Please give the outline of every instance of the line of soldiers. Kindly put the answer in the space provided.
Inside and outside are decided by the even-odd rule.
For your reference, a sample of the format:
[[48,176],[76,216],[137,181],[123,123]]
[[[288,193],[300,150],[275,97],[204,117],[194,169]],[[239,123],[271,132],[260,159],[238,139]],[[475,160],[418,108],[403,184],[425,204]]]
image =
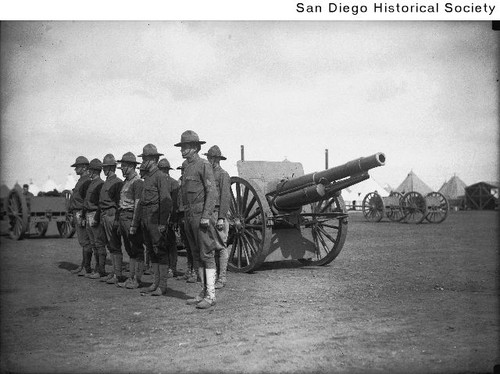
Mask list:
[[[182,176],[179,183],[169,175],[170,165],[167,159],[160,159],[161,154],[153,144],[144,145],[140,163],[132,152],[126,152],[119,161],[111,154],[107,154],[102,161],[96,158],[90,161],[80,155],[72,166],[80,177],[75,186],[70,202],[69,213],[73,214],[79,243],[82,248],[82,264],[72,273],[129,289],[141,288],[141,295],[161,296],[167,293],[167,278],[181,275],[177,270],[177,249],[176,230],[184,240],[188,256],[188,268],[184,278],[191,283],[198,282],[201,286],[200,293],[187,301],[187,305],[194,305],[200,309],[208,309],[216,304],[215,289],[224,287],[227,281],[226,273],[228,260],[227,241],[229,226],[227,219],[230,201],[230,179],[228,173],[220,167],[220,160],[226,160],[217,145],[212,146],[206,154],[207,160],[198,156],[203,143],[194,131],[188,130],[181,135],[181,141],[173,146],[179,147],[184,161],[181,167]],[[143,287],[141,281],[145,268],[145,257],[150,264],[154,282],[148,287]],[[125,278],[122,271],[123,265],[122,243],[129,257],[129,277]],[[112,271],[107,275],[105,267],[107,255],[106,247],[112,260]],[[118,163],[124,178],[124,182],[115,174]],[[106,178],[103,182],[100,176],[102,170]],[[92,269],[92,254],[96,266]],[[139,176],[136,171],[139,164]]]

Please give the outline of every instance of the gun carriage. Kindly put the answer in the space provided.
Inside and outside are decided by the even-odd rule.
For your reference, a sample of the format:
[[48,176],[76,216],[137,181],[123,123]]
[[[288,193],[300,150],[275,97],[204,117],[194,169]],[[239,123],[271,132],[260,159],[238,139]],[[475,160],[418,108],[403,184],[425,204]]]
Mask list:
[[382,152],[371,156],[357,159],[340,166],[304,175],[302,164],[290,162],[237,161],[238,177],[231,177],[231,202],[228,216],[229,226],[228,249],[229,253],[228,268],[236,272],[249,272],[257,268],[265,261],[278,261],[296,259],[307,265],[326,265],[335,259],[341,251],[347,235],[348,219],[347,209],[341,195],[341,190],[369,178],[368,170],[385,164],[385,156]]
[[68,213],[68,208],[69,200],[72,194],[69,190],[62,191],[61,196],[25,196],[20,188],[14,188],[9,192],[6,203],[6,214],[9,221],[9,234],[12,239],[19,240],[28,235],[36,234],[40,236],[44,236],[48,228],[49,222],[55,222],[60,236],[66,238],[70,238],[74,235],[75,231],[72,218]]
[[384,216],[395,222],[416,223],[422,223],[425,219],[431,223],[441,223],[447,218],[449,210],[449,204],[445,196],[438,192],[432,192],[424,196],[414,190],[403,195],[398,192],[392,192],[389,196],[385,197],[380,196],[377,192],[371,192],[367,194],[363,200],[362,207],[363,214],[368,221],[375,222],[381,221]]

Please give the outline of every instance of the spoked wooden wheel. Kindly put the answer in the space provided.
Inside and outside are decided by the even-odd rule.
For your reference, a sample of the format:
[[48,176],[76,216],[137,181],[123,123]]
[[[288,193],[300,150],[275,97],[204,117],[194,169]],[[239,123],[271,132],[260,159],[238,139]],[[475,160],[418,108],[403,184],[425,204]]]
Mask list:
[[371,192],[366,195],[363,200],[362,205],[362,210],[365,217],[368,221],[375,222],[379,222],[383,218],[384,214],[384,206],[383,201],[380,195],[375,192]]
[[73,216],[69,213],[68,208],[69,210],[69,205],[72,194],[73,193],[69,190],[62,191],[62,196],[64,196],[66,200],[66,220],[57,222],[58,231],[61,237],[68,238],[72,238],[75,233],[76,229],[74,223]]
[[11,239],[18,240],[22,239],[26,232],[28,227],[28,219],[29,215],[26,200],[22,194],[19,189],[14,189],[9,192],[8,199],[8,203],[7,212],[9,219],[9,235]]
[[409,223],[421,223],[425,218],[427,214],[427,206],[425,198],[418,192],[413,191],[406,193],[403,197],[402,202],[402,206],[404,217],[404,222]]
[[348,216],[344,201],[340,194],[320,201],[316,203],[311,204],[311,213],[302,213],[304,220],[301,225],[308,229],[310,229],[315,247],[315,255],[309,258],[298,259],[302,263],[308,265],[320,266],[329,264],[338,256],[344,244],[346,238],[348,225]]
[[228,241],[228,270],[236,272],[249,272],[256,268],[263,263],[268,253],[270,246],[272,230],[267,224],[267,220],[272,214],[266,199],[260,188],[253,183],[238,177],[231,177],[231,200],[230,209],[228,215],[228,220],[230,227]]
[[386,215],[391,221],[396,222],[400,222],[404,217],[404,215],[401,204],[403,195],[398,192],[391,192],[389,197],[385,198],[386,202],[385,207]]
[[427,210],[428,212],[425,218],[431,223],[441,223],[447,218],[449,210],[449,205],[448,201],[445,196],[438,192],[432,192],[427,195],[425,199],[427,204]]

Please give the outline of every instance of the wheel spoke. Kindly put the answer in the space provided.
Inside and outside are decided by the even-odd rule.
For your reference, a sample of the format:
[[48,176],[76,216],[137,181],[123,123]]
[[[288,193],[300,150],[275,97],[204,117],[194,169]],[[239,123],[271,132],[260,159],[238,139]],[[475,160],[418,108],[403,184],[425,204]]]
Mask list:
[[[248,216],[250,213],[257,200],[255,196],[253,196],[250,202],[246,208],[244,213],[244,217],[248,217],[246,219],[247,221],[251,219]],[[252,217],[252,218],[261,213],[259,212],[257,208]]]
[[318,226],[318,228],[322,234],[328,238],[333,244],[333,246],[336,242],[336,241],[322,226]]

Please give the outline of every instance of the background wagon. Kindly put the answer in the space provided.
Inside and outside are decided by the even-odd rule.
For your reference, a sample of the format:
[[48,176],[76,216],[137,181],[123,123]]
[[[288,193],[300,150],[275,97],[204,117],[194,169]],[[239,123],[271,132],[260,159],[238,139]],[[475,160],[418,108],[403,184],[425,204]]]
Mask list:
[[48,228],[49,222],[55,222],[60,236],[66,238],[71,238],[75,232],[72,216],[68,212],[68,208],[69,200],[72,194],[70,190],[65,190],[58,196],[30,196],[24,195],[22,189],[16,187],[9,192],[3,202],[5,215],[8,220],[9,230],[9,235],[12,239],[19,240],[28,235],[34,235],[44,236]]

